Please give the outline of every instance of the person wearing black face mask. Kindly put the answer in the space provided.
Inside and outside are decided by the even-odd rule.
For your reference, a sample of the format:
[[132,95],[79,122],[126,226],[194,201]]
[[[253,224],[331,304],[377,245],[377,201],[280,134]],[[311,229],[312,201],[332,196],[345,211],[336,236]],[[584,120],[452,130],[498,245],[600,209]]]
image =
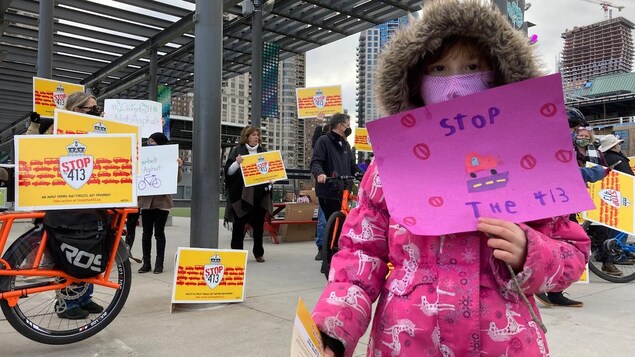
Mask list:
[[319,200],[319,204],[327,220],[335,212],[340,210],[341,204],[341,189],[336,182],[331,181],[327,182],[327,177],[346,176],[351,176],[361,171],[356,163],[355,158],[350,145],[346,139],[347,136],[351,134],[350,121],[350,117],[346,114],[339,113],[332,116],[329,122],[331,131],[322,136],[316,141],[311,162],[311,169],[312,175],[317,179],[316,190],[316,194]]
[[[573,144],[576,155],[577,162],[584,178],[590,182],[594,182],[603,178],[611,170],[601,168],[608,166],[603,154],[593,144],[595,140],[592,127],[589,126],[584,117],[579,111],[567,107],[567,113],[569,121],[569,126],[572,131]],[[564,291],[552,291],[550,292],[535,294],[536,299],[546,306],[583,307],[583,302],[570,299],[564,295]],[[609,230],[606,226],[594,225],[588,229],[593,232],[593,236],[596,241],[602,241],[608,239]],[[609,262],[603,264],[602,270],[609,275],[616,275],[622,273],[616,267]],[[599,165],[600,174],[590,174],[594,169],[585,167],[587,162],[593,163]],[[577,221],[576,213],[570,215],[570,220]]]
[[99,106],[95,105],[94,106],[88,107],[88,112],[87,110],[86,114],[94,116],[101,116],[101,109]]
[[[99,106],[97,106],[97,100],[93,95],[83,92],[74,92],[68,96],[65,105],[63,109],[89,115],[101,116],[102,112]],[[31,121],[26,133],[27,135],[42,134],[52,134],[53,126],[52,128],[53,118],[41,118],[37,112],[32,112],[30,116]]]

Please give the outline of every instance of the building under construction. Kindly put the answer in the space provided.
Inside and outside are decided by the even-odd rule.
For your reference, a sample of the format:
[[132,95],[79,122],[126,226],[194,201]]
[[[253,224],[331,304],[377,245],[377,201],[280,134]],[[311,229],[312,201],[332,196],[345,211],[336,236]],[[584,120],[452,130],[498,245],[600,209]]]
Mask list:
[[618,17],[582,27],[576,27],[563,33],[562,37],[565,41],[562,55],[561,70],[563,78],[563,86],[565,91],[579,89],[583,87],[588,82],[599,76],[608,74],[625,73],[631,72],[633,63],[633,46],[632,31],[635,27],[634,23],[622,17]]

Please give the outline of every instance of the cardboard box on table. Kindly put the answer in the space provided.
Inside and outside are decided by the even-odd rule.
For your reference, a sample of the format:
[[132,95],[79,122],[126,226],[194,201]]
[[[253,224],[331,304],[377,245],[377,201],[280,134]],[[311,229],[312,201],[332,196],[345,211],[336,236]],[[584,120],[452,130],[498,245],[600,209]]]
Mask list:
[[[282,240],[287,242],[304,241],[310,241],[315,240],[316,232],[316,223],[306,223],[304,224],[296,224],[280,225],[278,233]],[[313,220],[315,210],[318,208],[317,203],[287,203],[284,211],[285,215],[284,220],[289,221],[309,221]]]
[[318,204],[318,199],[317,197],[314,189],[310,190],[301,190],[300,192],[300,196],[307,196],[310,198],[310,202]]

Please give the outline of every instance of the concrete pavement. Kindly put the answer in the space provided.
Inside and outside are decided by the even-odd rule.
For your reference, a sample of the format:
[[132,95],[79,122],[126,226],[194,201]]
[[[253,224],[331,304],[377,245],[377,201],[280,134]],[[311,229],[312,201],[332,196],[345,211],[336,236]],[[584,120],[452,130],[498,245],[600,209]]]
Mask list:
[[[265,263],[259,264],[249,255],[246,278],[246,301],[242,303],[215,305],[209,308],[179,308],[170,315],[170,305],[173,259],[167,260],[164,274],[140,274],[136,272],[140,265],[133,262],[133,285],[126,305],[114,322],[96,335],[76,344],[61,346],[42,345],[25,338],[13,330],[0,314],[0,356],[176,356],[289,356],[291,334],[298,297],[302,296],[309,310],[313,307],[326,283],[319,271],[319,263],[313,260],[316,250],[314,242],[283,243],[275,245],[265,238]],[[592,275],[590,285],[576,284],[567,290],[571,298],[584,301],[584,308],[541,308],[543,320],[549,330],[547,336],[552,356],[631,356],[635,347],[635,308],[630,305],[635,299],[635,283],[617,284],[606,282]],[[189,246],[189,218],[174,217],[172,226],[166,227],[167,243],[166,254],[172,256],[178,246]],[[230,234],[222,225],[218,233],[220,248],[229,248]],[[354,356],[365,356],[367,338],[362,338]],[[139,226],[133,253],[136,257],[141,256],[140,238],[141,230]],[[245,248],[251,250],[251,241],[246,239]],[[27,228],[15,227],[16,234]]]

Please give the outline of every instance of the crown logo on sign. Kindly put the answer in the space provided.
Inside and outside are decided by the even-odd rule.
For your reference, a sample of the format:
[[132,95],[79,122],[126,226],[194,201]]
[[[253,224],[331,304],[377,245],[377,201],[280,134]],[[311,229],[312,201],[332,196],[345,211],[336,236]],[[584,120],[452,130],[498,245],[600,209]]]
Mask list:
[[104,124],[100,121],[93,126],[94,128],[94,132],[100,134],[106,134],[107,130],[107,127],[103,125]]
[[215,255],[210,258],[210,264],[213,265],[220,265],[221,261],[221,260],[220,256],[216,253]]
[[321,89],[317,89],[316,92],[316,96],[321,96],[323,93]]
[[72,144],[71,144],[65,147],[69,155],[84,155],[86,151],[86,146],[82,144],[77,140],[74,140]]

